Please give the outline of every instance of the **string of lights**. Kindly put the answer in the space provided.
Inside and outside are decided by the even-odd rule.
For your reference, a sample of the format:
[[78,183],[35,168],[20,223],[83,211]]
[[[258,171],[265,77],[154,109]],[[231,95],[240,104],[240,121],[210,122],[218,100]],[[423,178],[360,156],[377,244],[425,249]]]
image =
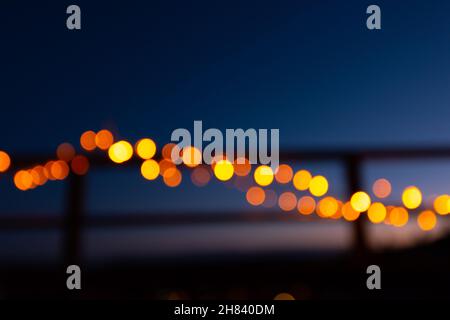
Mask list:
[[[213,177],[222,182],[228,182],[234,178],[234,186],[245,194],[246,200],[250,206],[279,207],[283,212],[297,211],[300,215],[311,216],[315,213],[317,217],[324,219],[355,221],[364,213],[372,224],[382,223],[396,227],[403,227],[409,222],[411,212],[417,212],[417,223],[421,230],[429,231],[435,228],[439,219],[450,214],[450,195],[442,194],[434,197],[432,207],[424,206],[422,191],[416,186],[408,186],[403,190],[401,200],[403,205],[388,205],[385,200],[392,194],[392,185],[386,178],[380,178],[373,183],[371,193],[363,190],[353,193],[349,199],[341,199],[328,195],[329,183],[324,175],[314,175],[306,169],[295,170],[288,164],[281,164],[275,171],[269,166],[259,165],[254,168],[247,158],[228,159],[223,155],[216,155],[210,166],[203,164],[201,152],[191,145],[173,153],[174,148],[178,148],[175,144],[169,143],[163,146],[157,158],[157,145],[151,138],[140,139],[133,145],[125,140],[115,141],[113,134],[108,130],[104,129],[97,132],[87,131],[82,134],[79,141],[82,152],[77,152],[73,145],[66,142],[59,145],[56,150],[56,158],[34,166],[17,170],[13,175],[14,186],[21,191],[31,190],[44,185],[49,181],[66,179],[70,174],[87,175],[90,167],[90,154],[97,149],[106,153],[113,164],[124,163],[135,157],[141,161],[140,170],[142,177],[151,182],[161,177],[165,186],[173,188],[178,187],[182,181],[183,175],[181,168],[174,163],[173,154],[178,154],[182,163],[190,172],[190,179],[197,188],[207,186]],[[0,173],[6,173],[10,169],[12,161],[8,153],[0,150]],[[289,190],[278,193],[270,188],[274,184],[285,185]]]

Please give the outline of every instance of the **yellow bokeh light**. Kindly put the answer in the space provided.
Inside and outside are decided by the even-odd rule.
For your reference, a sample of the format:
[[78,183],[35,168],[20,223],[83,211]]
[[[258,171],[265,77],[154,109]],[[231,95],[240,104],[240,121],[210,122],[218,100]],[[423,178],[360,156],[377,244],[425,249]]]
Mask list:
[[218,161],[214,167],[214,173],[217,179],[221,180],[222,181],[227,181],[233,177],[234,172],[234,168],[233,164],[229,161],[225,159],[223,159]]
[[367,211],[371,203],[371,201],[370,197],[366,192],[360,191],[353,194],[353,195],[350,202],[352,206],[352,207],[355,211],[362,212]]
[[374,202],[376,203],[371,204],[368,210],[368,217],[371,222],[377,224],[382,222],[385,220],[387,212],[386,208],[383,204],[379,202]]
[[133,153],[133,148],[131,144],[128,142],[123,140],[118,142],[117,142],[112,145],[111,146],[108,151],[108,154],[111,160],[116,163],[122,163],[129,160],[132,157]]
[[147,138],[146,138],[139,140],[136,144],[136,152],[139,157],[146,160],[153,158],[156,153],[156,146],[155,142],[151,139]]
[[202,155],[199,149],[196,148],[192,146],[188,146],[183,148],[182,153],[182,159],[184,164],[189,167],[195,167],[202,163]]
[[444,194],[437,197],[434,201],[433,205],[436,212],[441,215],[448,215],[446,214],[450,213],[450,198],[448,195]]
[[416,187],[415,186],[411,186],[406,188],[403,192],[402,197],[402,201],[405,207],[409,209],[415,209],[419,207],[421,205],[422,201],[422,194],[420,190]]
[[327,193],[328,189],[328,183],[327,179],[323,176],[318,175],[320,176],[314,176],[311,180],[309,184],[309,189],[311,194],[317,197],[318,197],[322,196]]
[[0,172],[4,172],[8,170],[10,166],[11,162],[11,160],[9,156],[6,152],[2,151],[0,151]]
[[293,183],[294,187],[298,190],[303,191],[307,190],[309,187],[312,176],[310,172],[306,170],[301,170],[297,172],[296,172],[293,178]]
[[360,215],[360,212],[354,210],[350,202],[346,202],[342,207],[342,215],[346,221],[354,221],[358,219]]
[[404,226],[408,221],[409,217],[408,211],[404,208],[400,207],[396,207],[390,212],[389,219],[390,222],[393,226],[400,227]]
[[273,171],[270,166],[262,165],[255,170],[254,175],[254,179],[257,184],[261,186],[266,186],[270,185],[273,181],[274,177]]
[[338,211],[339,207],[338,203],[336,199],[332,197],[326,197],[319,201],[319,210],[320,214],[327,218],[333,216]]
[[144,178],[148,180],[153,180],[157,178],[160,172],[159,164],[154,160],[150,159],[143,162],[141,166],[141,173]]
[[429,231],[435,228],[437,221],[437,220],[436,216],[434,212],[430,210],[427,210],[420,213],[417,219],[417,222],[420,228],[424,231]]

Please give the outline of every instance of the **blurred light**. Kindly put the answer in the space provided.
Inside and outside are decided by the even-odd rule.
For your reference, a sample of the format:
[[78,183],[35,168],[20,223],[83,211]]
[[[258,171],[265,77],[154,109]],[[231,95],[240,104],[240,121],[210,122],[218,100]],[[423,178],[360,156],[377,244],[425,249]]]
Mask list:
[[343,205],[342,210],[342,214],[345,220],[350,221],[354,221],[358,219],[360,215],[360,212],[354,210],[350,202],[347,202]]
[[273,172],[270,166],[262,165],[258,167],[257,168],[254,173],[254,179],[257,184],[261,186],[266,186],[270,185],[273,182],[274,176]]
[[387,179],[383,179],[383,178],[375,181],[372,189],[375,196],[381,199],[388,197],[391,193],[392,189],[391,184]]
[[202,163],[202,155],[200,151],[196,148],[192,146],[188,146],[183,148],[182,153],[182,159],[184,164],[189,167],[195,167]]
[[15,174],[14,179],[15,186],[20,190],[25,191],[29,189],[33,186],[33,179],[32,175],[28,172],[24,170],[20,170]]
[[392,211],[395,207],[395,206],[390,205],[386,207],[386,211],[387,211],[386,217],[384,223],[387,225],[391,225],[390,219],[390,215]]
[[180,171],[175,167],[171,168],[166,169],[163,175],[163,179],[165,184],[170,187],[176,187],[180,184],[182,180],[182,176]]
[[153,180],[157,178],[160,172],[160,169],[158,164],[155,160],[151,159],[144,161],[141,166],[141,173],[144,178],[148,180]]
[[62,160],[59,160],[52,163],[50,170],[51,174],[54,178],[58,180],[62,180],[66,178],[68,176],[69,172],[69,168],[66,162]]
[[265,192],[262,188],[255,186],[253,186],[248,190],[246,194],[246,198],[248,202],[249,203],[254,206],[258,206],[262,204],[265,200]]
[[71,162],[71,166],[72,172],[78,175],[84,175],[88,172],[89,168],[89,162],[87,158],[85,156],[81,155],[78,155],[74,157]]
[[337,209],[336,213],[331,216],[331,219],[335,219],[336,220],[341,218],[342,216],[342,208],[343,204],[342,201],[338,200],[336,200],[338,204],[338,211]]
[[42,166],[39,165],[35,167],[30,172],[33,177],[33,183],[36,185],[42,186],[43,185],[47,182],[48,179],[45,172],[45,168]]
[[231,179],[234,173],[234,169],[233,165],[230,161],[226,160],[219,160],[214,167],[214,173],[217,179],[224,181]]
[[276,206],[277,204],[277,193],[273,190],[265,190],[265,199],[263,204],[262,205],[267,208],[272,208]]
[[430,210],[427,210],[420,213],[417,219],[417,222],[420,228],[424,231],[429,231],[435,228],[437,221],[437,220],[436,216],[434,212]]
[[139,140],[136,144],[136,152],[140,158],[147,160],[153,158],[156,153],[157,148],[155,143],[152,139],[146,138]]
[[312,177],[309,171],[305,170],[301,170],[297,172],[296,172],[293,178],[293,184],[294,186],[297,190],[304,191],[308,189],[311,181]]
[[234,171],[237,176],[246,176],[250,173],[251,169],[251,165],[248,159],[240,157],[235,160],[233,164],[234,166]]
[[295,300],[295,299],[291,294],[287,293],[281,293],[277,294],[274,298],[274,300]]
[[[162,154],[163,158],[169,161],[173,162],[179,159],[180,159],[180,155],[181,151],[177,145],[173,143],[168,143],[170,144],[166,144],[162,149]],[[173,152],[176,154],[176,159],[172,159],[172,153],[175,149],[177,151]]]
[[175,165],[170,160],[164,159],[159,162],[160,171],[160,175],[163,176],[165,171],[170,168],[175,168]]
[[280,208],[284,211],[291,211],[295,209],[297,205],[297,198],[294,193],[290,192],[285,192],[281,194],[278,199],[278,204]]
[[109,130],[103,129],[98,132],[95,137],[95,143],[98,148],[102,150],[106,150],[114,143],[114,139],[113,135]]
[[322,196],[327,193],[328,189],[328,182],[326,178],[322,176],[319,175],[312,178],[309,184],[309,189],[311,194],[317,197],[318,197]]
[[304,215],[308,215],[312,214],[315,210],[316,205],[316,201],[312,197],[308,196],[304,196],[300,198],[297,205],[297,209],[299,212],[300,213]]
[[275,178],[277,182],[281,184],[285,184],[289,183],[292,179],[293,177],[293,171],[291,167],[289,165],[285,164],[281,164],[277,169],[275,174]]
[[204,167],[197,167],[192,171],[191,175],[191,179],[195,186],[202,187],[208,184],[211,178],[211,176],[209,170]]
[[402,201],[405,207],[409,209],[414,209],[418,208],[421,204],[422,200],[422,194],[420,190],[416,187],[415,186],[411,186],[406,188],[403,192],[402,197]]
[[39,173],[34,168],[30,170],[27,171],[31,174],[32,178],[32,184],[35,186],[39,185],[40,179]]
[[129,160],[132,157],[133,153],[133,148],[129,142],[122,140],[111,145],[108,151],[108,154],[111,160],[116,163],[122,163]]
[[391,224],[397,227],[401,227],[405,225],[408,221],[409,217],[408,211],[405,208],[401,207],[397,207],[393,209],[392,208],[391,214],[390,212],[389,219]]
[[72,159],[75,155],[75,150],[73,146],[69,143],[63,143],[59,145],[56,152],[58,159],[68,162],[72,160]]
[[318,208],[319,206],[319,211],[323,216],[328,218],[329,217],[333,216],[337,212],[339,208],[338,203],[333,197],[326,197],[319,201]]
[[448,195],[444,194],[437,197],[434,201],[433,205],[436,212],[441,215],[445,215],[449,213],[450,211],[450,198]]
[[56,180],[56,177],[53,176],[51,170],[52,167],[54,163],[54,161],[49,161],[45,164],[44,168],[44,172],[48,180]]
[[93,131],[87,131],[83,133],[80,138],[80,144],[84,150],[85,149],[87,151],[91,151],[95,149],[96,147],[96,141],[95,143],[96,137],[96,133]]
[[370,206],[371,202],[370,196],[366,193],[362,191],[361,191],[354,193],[351,199],[351,205],[354,210],[359,212],[363,212],[367,210],[368,210],[369,206]]
[[380,223],[384,221],[387,213],[386,208],[383,204],[379,202],[374,202],[376,203],[371,204],[368,210],[368,217],[371,222],[376,224]]
[[5,172],[9,169],[11,162],[11,160],[9,156],[6,152],[2,151],[0,151],[0,172]]

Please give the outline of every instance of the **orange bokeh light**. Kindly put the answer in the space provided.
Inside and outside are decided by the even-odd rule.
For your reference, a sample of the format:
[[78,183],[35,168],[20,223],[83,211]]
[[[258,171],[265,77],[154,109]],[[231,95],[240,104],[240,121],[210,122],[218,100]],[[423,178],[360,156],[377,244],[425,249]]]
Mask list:
[[95,144],[98,148],[102,150],[106,150],[114,143],[114,139],[113,135],[109,130],[103,129],[98,132],[95,137]]
[[279,207],[284,211],[291,211],[295,209],[297,205],[297,198],[294,193],[290,192],[284,192],[279,196],[278,203]]
[[246,194],[246,198],[249,203],[254,206],[258,206],[262,204],[265,200],[265,192],[262,188],[255,186],[253,186],[248,190]]
[[313,197],[308,196],[304,196],[300,198],[297,205],[297,209],[299,212],[300,213],[304,215],[308,215],[312,214],[315,210],[316,206],[316,202]]
[[89,151],[93,151],[96,147],[96,133],[93,131],[87,131],[83,133],[80,138],[80,144],[84,150]]
[[420,228],[424,231],[429,231],[435,228],[435,227],[437,223],[437,219],[436,215],[433,211],[429,210],[427,210],[420,213],[417,219],[417,222]]
[[199,186],[197,187],[202,187],[208,184],[211,178],[211,175],[208,169],[204,167],[199,166],[192,171],[191,175],[191,179],[194,185]]
[[293,176],[293,170],[289,165],[285,164],[281,164],[277,169],[275,174],[275,178],[278,183],[282,184],[286,184],[290,182],[292,180]]
[[387,197],[391,194],[392,188],[391,183],[386,179],[382,178],[375,181],[372,188],[374,195],[378,198],[382,199]]
[[251,165],[248,159],[244,158],[237,158],[234,162],[233,164],[234,168],[234,173],[238,176],[246,176],[250,173],[251,169]]
[[58,180],[62,180],[66,178],[68,176],[69,172],[69,167],[65,161],[59,160],[52,163],[50,170],[51,174],[54,178]]
[[87,158],[85,156],[81,155],[78,155],[74,157],[71,162],[71,166],[72,172],[78,175],[84,175],[88,172],[89,168],[89,162]]
[[404,208],[402,207],[397,207],[393,209],[392,210],[389,215],[389,219],[391,224],[397,227],[401,227],[405,225],[408,221],[409,217],[408,211]]
[[8,170],[10,166],[11,162],[11,160],[9,156],[6,152],[2,151],[0,151],[0,172],[4,172]]
[[345,220],[350,221],[354,221],[358,219],[361,213],[355,210],[354,210],[350,202],[346,202],[342,207],[342,214]]
[[338,211],[339,207],[338,202],[332,197],[326,197],[321,200],[320,201],[318,207],[319,207],[319,211],[323,216],[328,218],[329,217],[333,216]]
[[25,191],[33,187],[33,177],[28,171],[24,170],[20,170],[15,174],[14,179],[15,186],[20,190]]
[[293,183],[294,187],[298,190],[303,191],[307,190],[309,187],[310,182],[312,178],[312,176],[310,172],[306,170],[301,170],[297,172],[296,172],[293,178]]
[[171,168],[166,169],[163,175],[163,179],[165,184],[170,187],[176,187],[181,183],[182,179],[182,175],[180,171],[175,167]]
[[69,143],[63,143],[59,145],[56,151],[56,156],[57,154],[58,159],[68,162],[72,160],[72,159],[75,155],[75,150],[73,146]]

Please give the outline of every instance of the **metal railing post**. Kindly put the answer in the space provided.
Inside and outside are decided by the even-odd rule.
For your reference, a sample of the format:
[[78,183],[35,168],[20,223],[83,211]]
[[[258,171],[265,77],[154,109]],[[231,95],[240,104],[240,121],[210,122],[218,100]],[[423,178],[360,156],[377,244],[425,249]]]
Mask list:
[[68,178],[67,193],[66,212],[63,221],[63,252],[64,264],[67,266],[73,264],[79,265],[81,260],[81,242],[83,218],[84,202],[84,177],[76,175],[72,175]]

